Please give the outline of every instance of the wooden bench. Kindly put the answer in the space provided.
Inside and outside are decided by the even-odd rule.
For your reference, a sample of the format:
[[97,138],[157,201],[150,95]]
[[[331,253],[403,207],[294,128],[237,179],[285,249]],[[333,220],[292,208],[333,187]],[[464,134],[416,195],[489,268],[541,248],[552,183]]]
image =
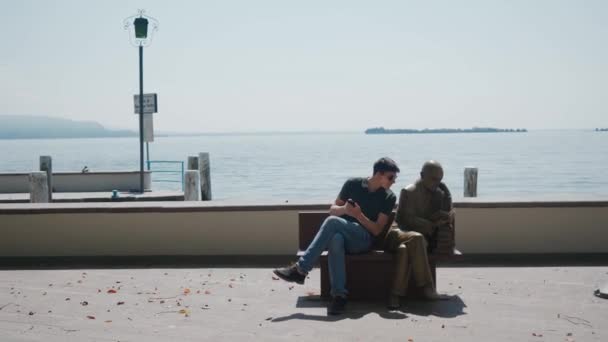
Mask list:
[[[394,254],[383,252],[382,240],[378,239],[374,244],[371,251],[363,254],[347,255],[345,259],[347,282],[346,287],[349,292],[349,299],[382,299],[388,296],[393,279],[394,267]],[[319,230],[321,225],[330,214],[326,211],[308,211],[299,213],[299,248],[298,255],[301,256],[312,241]],[[321,280],[321,297],[330,297],[330,288],[327,251],[324,251],[320,258]],[[437,285],[436,274],[436,268],[437,262],[456,258],[462,254],[454,248],[452,253],[442,254],[429,254],[429,261],[435,283]],[[418,296],[416,287],[412,283],[409,287],[408,296]],[[390,219],[391,224],[394,217],[394,212]]]

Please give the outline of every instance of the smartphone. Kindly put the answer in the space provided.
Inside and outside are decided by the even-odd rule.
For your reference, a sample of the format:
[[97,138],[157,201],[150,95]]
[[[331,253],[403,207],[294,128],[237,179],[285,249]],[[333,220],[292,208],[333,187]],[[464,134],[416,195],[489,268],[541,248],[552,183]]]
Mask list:
[[356,203],[354,202],[355,201],[349,198],[347,201],[350,205],[355,206],[356,206]]

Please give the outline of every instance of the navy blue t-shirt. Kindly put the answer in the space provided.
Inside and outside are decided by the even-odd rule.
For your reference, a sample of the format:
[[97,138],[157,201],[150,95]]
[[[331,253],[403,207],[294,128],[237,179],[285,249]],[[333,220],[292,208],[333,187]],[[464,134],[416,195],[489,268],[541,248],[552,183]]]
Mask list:
[[[373,192],[369,192],[368,179],[366,178],[358,178],[350,178],[345,182],[338,196],[338,198],[344,201],[351,199],[359,205],[363,214],[372,221],[377,221],[379,213],[383,213],[390,217],[396,202],[396,196],[390,189],[388,190],[381,187]],[[348,215],[342,215],[343,218],[353,222],[358,222],[356,219]]]

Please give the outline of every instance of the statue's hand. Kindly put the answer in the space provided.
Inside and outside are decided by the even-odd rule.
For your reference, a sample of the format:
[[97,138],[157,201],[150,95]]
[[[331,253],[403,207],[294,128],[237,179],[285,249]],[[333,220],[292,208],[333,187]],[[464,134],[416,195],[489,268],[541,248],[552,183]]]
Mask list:
[[441,211],[438,211],[430,215],[429,219],[433,222],[435,222],[442,219]]
[[448,214],[448,216],[450,223],[451,224],[453,225],[455,221],[455,211],[453,208]]
[[440,220],[433,221],[433,227],[436,229],[440,227],[448,225],[450,223],[449,219],[438,219]]
[[439,219],[441,219],[446,220],[450,218],[450,212],[445,211],[441,210],[439,212]]

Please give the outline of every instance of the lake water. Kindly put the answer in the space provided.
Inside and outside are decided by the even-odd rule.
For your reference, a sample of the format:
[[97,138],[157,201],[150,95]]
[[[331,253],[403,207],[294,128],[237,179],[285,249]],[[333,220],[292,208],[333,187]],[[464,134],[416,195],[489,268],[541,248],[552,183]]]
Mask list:
[[[195,155],[199,152],[209,152],[211,156],[212,188],[214,199],[291,201],[304,200],[333,200],[346,178],[353,176],[366,176],[371,174],[373,162],[380,157],[389,156],[399,163],[401,172],[393,189],[395,192],[415,180],[424,161],[428,159],[436,159],[444,165],[446,182],[457,198],[463,195],[463,171],[466,166],[479,167],[478,197],[509,198],[530,198],[540,195],[564,194],[601,196],[608,197],[608,132],[566,130],[562,131],[532,131],[524,133],[458,134],[385,135],[366,135],[362,133],[338,133],[227,135],[191,137],[160,137],[150,144],[150,159],[185,161],[188,155]],[[139,170],[139,150],[137,138],[98,138],[94,139],[19,140],[0,140],[0,172],[25,172],[37,169],[39,155],[52,155],[54,171],[78,171],[86,165],[92,171],[123,170]],[[153,182],[153,189],[181,189],[180,184]]]

